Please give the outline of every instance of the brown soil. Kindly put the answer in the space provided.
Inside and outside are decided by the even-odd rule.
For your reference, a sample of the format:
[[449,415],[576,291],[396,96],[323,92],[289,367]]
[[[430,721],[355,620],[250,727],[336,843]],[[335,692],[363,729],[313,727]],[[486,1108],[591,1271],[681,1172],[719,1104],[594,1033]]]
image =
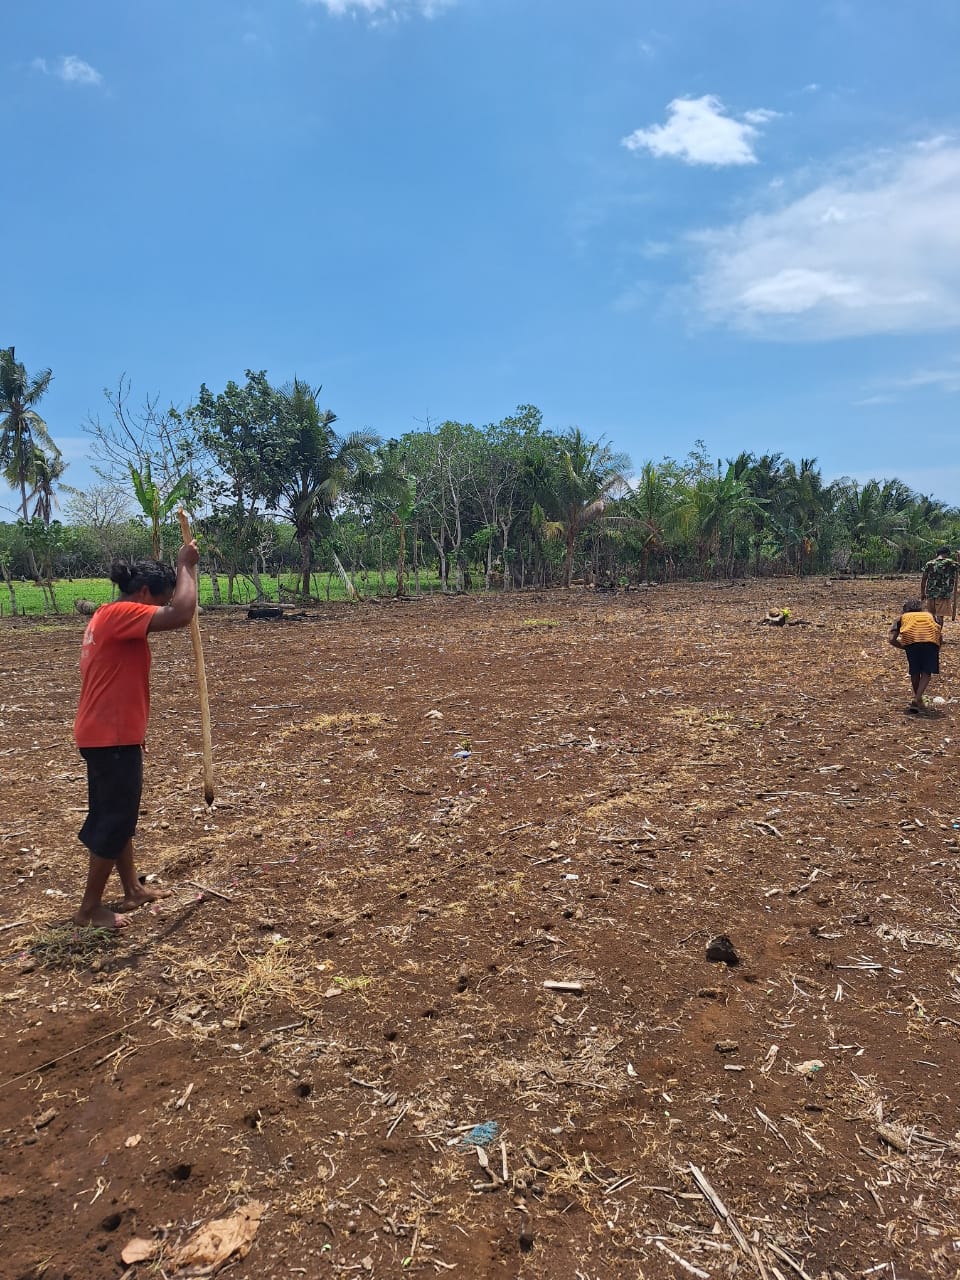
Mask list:
[[[85,800],[84,770],[70,740],[82,619],[0,629],[0,926],[0,1271],[5,1278],[117,1277],[131,1236],[162,1237],[161,1261],[128,1272],[156,1276],[191,1229],[255,1200],[267,1206],[250,1254],[229,1270],[234,1277],[436,1274],[548,1277],[954,1277],[960,1268],[957,1174],[960,999],[955,625],[930,693],[946,698],[928,717],[909,716],[906,662],[884,640],[907,583],[819,581],[651,589],[611,597],[574,592],[339,607],[276,623],[208,613],[203,624],[215,737],[217,804],[203,806],[190,639],[159,636],[139,863],[176,893],[88,952],[65,923],[79,898],[86,856],[75,839]],[[461,1136],[487,1120],[500,1129],[481,1157]],[[807,626],[760,626],[768,608],[786,603]],[[708,962],[708,943],[728,934],[740,963]],[[582,983],[582,995],[547,990],[546,981]]]

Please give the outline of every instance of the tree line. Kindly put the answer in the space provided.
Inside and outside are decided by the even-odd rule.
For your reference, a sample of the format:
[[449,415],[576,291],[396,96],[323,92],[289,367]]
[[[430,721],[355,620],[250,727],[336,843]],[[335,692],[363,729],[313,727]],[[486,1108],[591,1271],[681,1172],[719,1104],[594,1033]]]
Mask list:
[[[38,581],[103,574],[115,555],[164,554],[175,537],[175,507],[190,509],[217,592],[221,575],[230,601],[238,578],[252,581],[258,593],[267,574],[295,572],[299,596],[312,595],[317,571],[339,575],[350,593],[359,575],[398,595],[419,589],[422,575],[431,574],[443,591],[566,585],[581,577],[608,584],[687,578],[916,570],[940,543],[960,543],[960,511],[895,480],[825,480],[816,459],[744,452],[731,459],[714,459],[700,440],[685,457],[646,461],[634,472],[627,456],[576,428],[550,429],[532,404],[483,427],[448,419],[385,441],[370,429],[339,433],[336,414],[322,405],[321,391],[298,378],[277,386],[258,370],[214,393],[203,384],[187,409],[164,408],[157,397],[134,407],[128,379],[106,394],[110,413],[87,422],[97,483],[79,493],[64,481],[66,465],[38,408],[52,378],[50,369],[30,376],[10,348],[0,351],[0,466],[16,497],[19,519],[0,526],[0,568],[4,577],[29,576]],[[65,521],[54,514],[64,497]]]

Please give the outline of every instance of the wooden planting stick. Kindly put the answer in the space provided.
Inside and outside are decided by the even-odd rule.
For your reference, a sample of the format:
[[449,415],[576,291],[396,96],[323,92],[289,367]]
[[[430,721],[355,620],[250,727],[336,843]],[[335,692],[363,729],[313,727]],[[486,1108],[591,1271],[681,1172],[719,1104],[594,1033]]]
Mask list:
[[[204,788],[204,798],[207,805],[211,805],[214,799],[211,722],[204,661],[198,616],[195,610],[191,623],[190,630],[195,662],[195,673],[199,699],[202,737]],[[181,507],[178,513],[183,543],[188,543],[192,536],[188,518]],[[199,584],[199,570],[196,578]]]

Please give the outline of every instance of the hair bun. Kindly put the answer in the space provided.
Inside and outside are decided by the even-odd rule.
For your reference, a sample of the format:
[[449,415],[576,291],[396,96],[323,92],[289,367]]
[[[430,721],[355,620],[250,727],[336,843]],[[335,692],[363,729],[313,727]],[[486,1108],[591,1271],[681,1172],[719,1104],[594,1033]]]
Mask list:
[[111,565],[110,577],[111,581],[117,585],[121,594],[125,594],[128,590],[133,577],[133,574],[130,566],[126,561],[118,560]]

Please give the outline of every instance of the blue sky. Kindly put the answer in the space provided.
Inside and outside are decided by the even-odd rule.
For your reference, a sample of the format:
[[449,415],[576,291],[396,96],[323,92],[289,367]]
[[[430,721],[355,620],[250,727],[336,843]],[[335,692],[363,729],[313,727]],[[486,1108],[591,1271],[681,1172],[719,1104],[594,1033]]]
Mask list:
[[30,369],[50,365],[56,375],[43,412],[79,487],[91,481],[82,422],[105,409],[101,391],[126,372],[138,399],[149,393],[185,407],[204,380],[215,391],[250,367],[319,384],[342,429],[370,427],[386,437],[448,417],[483,425],[534,402],[554,429],[575,424],[642,461],[685,454],[698,437],[720,458],[744,449],[818,458],[825,476],[897,476],[924,492],[960,503],[960,98],[956,73],[960,8],[953,0],[908,5],[899,0],[679,0],[672,6],[632,0],[307,0],[36,0],[5,11],[0,102],[13,155],[0,220],[7,248],[0,334]]

